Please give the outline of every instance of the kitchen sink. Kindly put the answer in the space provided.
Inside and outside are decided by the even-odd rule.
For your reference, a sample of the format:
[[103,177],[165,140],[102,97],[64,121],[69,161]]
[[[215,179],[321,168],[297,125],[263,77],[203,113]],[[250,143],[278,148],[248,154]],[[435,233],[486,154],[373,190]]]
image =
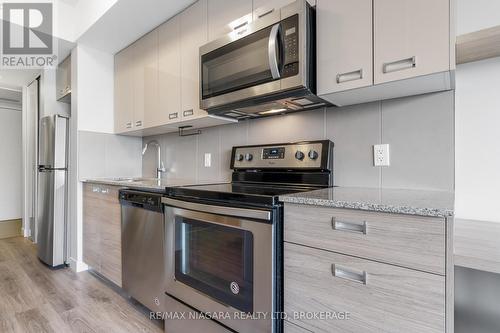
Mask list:
[[156,180],[156,178],[139,178],[141,177],[135,178],[128,178],[124,177],[126,178],[114,178],[112,179],[113,181],[126,182],[132,183],[135,182],[154,181]]

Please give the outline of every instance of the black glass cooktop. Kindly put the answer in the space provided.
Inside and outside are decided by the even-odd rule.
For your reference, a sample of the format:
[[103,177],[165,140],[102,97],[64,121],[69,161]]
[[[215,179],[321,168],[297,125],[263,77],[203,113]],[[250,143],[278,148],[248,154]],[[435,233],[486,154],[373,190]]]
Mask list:
[[292,186],[261,184],[229,183],[223,183],[219,184],[197,185],[177,187],[167,187],[166,192],[168,196],[176,198],[189,199],[200,201],[237,202],[253,205],[274,205],[278,204],[280,195],[309,191],[317,189],[319,187]]

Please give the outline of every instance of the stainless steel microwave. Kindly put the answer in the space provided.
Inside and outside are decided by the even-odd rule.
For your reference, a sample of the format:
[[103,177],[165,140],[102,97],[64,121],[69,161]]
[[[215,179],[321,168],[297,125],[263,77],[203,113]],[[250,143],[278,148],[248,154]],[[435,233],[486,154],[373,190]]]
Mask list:
[[315,10],[304,0],[298,0],[278,10],[273,11],[255,21],[240,28],[219,39],[200,47],[200,107],[213,114],[240,119],[314,108],[327,104],[315,95],[316,84],[315,65]]

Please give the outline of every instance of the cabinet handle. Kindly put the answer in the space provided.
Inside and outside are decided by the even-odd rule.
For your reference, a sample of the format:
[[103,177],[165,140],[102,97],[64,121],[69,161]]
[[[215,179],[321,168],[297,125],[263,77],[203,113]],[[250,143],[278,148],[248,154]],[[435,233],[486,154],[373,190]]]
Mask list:
[[169,115],[169,119],[174,119],[178,118],[178,112],[174,112],[176,113],[170,113]]
[[383,64],[383,74],[388,73],[414,68],[417,66],[416,61],[416,57],[414,56],[409,58]]
[[135,124],[136,127],[141,127],[142,125],[142,121],[136,121]]
[[360,69],[355,71],[345,73],[337,74],[336,79],[336,81],[338,84],[351,81],[363,79],[363,71],[364,70]]
[[275,9],[274,8],[270,10],[259,15],[258,14],[258,19],[259,19],[272,13],[272,11],[273,13]]
[[234,27],[233,30],[238,30],[243,27],[247,25],[249,22],[247,21],[244,22]]
[[126,125],[127,130],[128,129],[132,128],[132,122],[127,122]]
[[367,233],[367,222],[363,221],[361,224],[343,221],[338,220],[334,217],[331,218],[332,229],[339,231],[341,231],[357,233],[366,235]]
[[332,275],[335,277],[346,280],[358,283],[365,285],[367,284],[367,273],[368,272],[364,271],[359,272],[342,266],[336,264],[332,264],[331,267]]
[[194,114],[194,110],[192,109],[188,110],[187,110],[183,112],[183,116],[192,116]]

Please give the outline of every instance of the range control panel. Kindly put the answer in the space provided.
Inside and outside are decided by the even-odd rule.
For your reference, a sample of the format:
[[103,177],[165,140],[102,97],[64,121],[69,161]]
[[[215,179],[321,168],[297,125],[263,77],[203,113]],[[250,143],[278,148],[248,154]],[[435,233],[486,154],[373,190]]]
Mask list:
[[232,161],[231,166],[234,169],[306,169],[326,169],[333,152],[333,142],[326,140],[322,141],[318,141],[282,144],[255,146],[247,146],[233,147]]

